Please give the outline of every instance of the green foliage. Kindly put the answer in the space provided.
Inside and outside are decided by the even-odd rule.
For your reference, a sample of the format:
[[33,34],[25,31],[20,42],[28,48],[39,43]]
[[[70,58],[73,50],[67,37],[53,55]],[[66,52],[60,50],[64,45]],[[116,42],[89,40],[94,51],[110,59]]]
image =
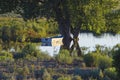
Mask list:
[[37,50],[35,45],[33,44],[28,44],[22,49],[22,53],[25,55],[29,54],[33,56],[37,56],[37,51],[39,50]]
[[48,53],[42,52],[40,52],[37,56],[38,59],[41,60],[50,60],[51,58],[51,57]]
[[72,80],[70,76],[64,76],[66,77],[63,76],[61,77],[60,77],[56,80]]
[[93,67],[98,67],[103,70],[106,68],[113,66],[112,65],[112,59],[106,55],[103,55],[99,53],[89,53],[84,56],[84,60],[87,66],[91,67],[95,66]]
[[27,37],[43,37],[47,36],[47,31],[46,31],[49,27],[48,23],[45,18],[41,19],[40,19],[36,21],[37,20],[28,20],[26,24],[27,28],[27,29],[29,32],[28,31],[29,36]]
[[4,17],[6,18],[1,17],[0,20],[0,32],[1,30],[0,34],[0,38],[2,38],[2,41],[5,42],[12,41],[16,42],[17,41],[22,42],[27,41],[31,41],[31,39],[39,38],[44,37],[50,36],[52,35],[56,35],[58,33],[58,29],[57,25],[58,26],[56,22],[52,19],[48,21],[47,20],[46,18],[41,18],[37,20],[29,20],[25,22],[22,18],[14,18],[6,17],[8,18]]
[[50,34],[48,35],[59,34],[58,25],[56,21],[54,19],[50,19],[49,21],[48,19],[49,28],[45,30],[47,30],[47,35]]
[[26,44],[26,46],[22,49],[22,53],[24,58],[30,60],[38,60],[36,59],[43,60],[48,60],[52,58],[47,54],[40,51],[35,44],[29,43],[30,44]]
[[45,69],[43,73],[43,77],[42,75],[43,80],[51,80],[51,76],[46,69]]
[[[98,0],[100,1],[92,0],[92,1],[90,0],[88,4],[84,6],[84,9],[83,9],[85,13],[86,17],[86,19],[85,17],[86,21],[83,25],[83,29],[85,26],[86,30],[88,30],[92,31],[98,34],[103,33],[101,32],[111,31],[115,29],[109,26],[114,26],[114,24],[119,25],[119,21],[114,22],[111,20],[115,20],[115,18],[110,17],[112,16],[114,17],[118,15],[117,13],[111,14],[111,16],[108,14],[110,13],[114,12],[112,11],[115,10],[119,3],[118,0],[106,0],[102,1]],[[116,20],[119,20],[118,16]],[[117,33],[117,31],[112,31],[115,32]],[[119,28],[114,28],[117,29]],[[110,16],[107,16],[108,15]]]
[[[28,60],[32,58],[34,60],[34,57],[36,56],[37,52],[36,48],[34,44],[27,44],[27,45],[25,45],[25,47],[23,48],[21,53],[23,55],[24,58],[28,59]],[[33,57],[33,58],[32,58]]]
[[46,18],[41,18],[37,20],[27,20],[26,25],[28,32],[29,37],[28,35],[28,37],[38,38],[41,37],[39,38],[43,37],[47,37],[51,35],[54,35],[58,33],[58,26],[54,19],[47,20]]
[[5,51],[1,51],[0,54],[0,62],[4,61],[2,62],[7,61],[13,61],[14,60],[13,57],[12,53],[7,52]]
[[70,55],[69,51],[65,49],[64,49],[62,50],[61,50],[57,56],[56,57],[56,58],[59,62],[64,63],[71,64],[73,61],[73,59]]
[[[47,59],[47,54],[45,54],[41,52],[37,51],[36,45],[31,43],[27,43],[29,44],[24,44],[24,48],[22,50],[23,53],[25,53],[24,58],[22,57],[21,59],[17,59],[13,62],[8,64],[8,63],[3,64],[6,66],[7,64],[7,69],[6,69],[9,73],[7,74],[11,74],[9,76],[13,75],[13,79],[15,76],[17,80],[22,80],[29,77],[33,77],[31,78],[33,79],[37,78],[35,79],[52,80],[82,80],[83,77],[83,79],[96,80],[104,80],[109,79],[118,80],[117,75],[116,69],[114,68],[108,68],[111,67],[111,62],[112,62],[110,57],[103,53],[101,53],[105,51],[101,51],[101,49],[98,45],[96,48],[97,50],[88,54],[85,55],[84,60],[85,60],[86,55],[89,58],[88,61],[89,62],[92,57],[92,59],[90,63],[88,63],[90,66],[89,68],[86,67],[81,67],[77,66],[77,69],[75,64],[75,66],[69,63],[69,65],[66,66],[66,64],[68,64],[68,62],[64,60],[68,60],[68,57],[67,59],[63,59],[64,56],[70,57],[70,58],[74,59],[74,57],[71,57],[68,50],[64,50],[64,49],[60,51],[60,52],[56,57],[56,59],[54,60],[53,59]],[[76,62],[75,63],[78,61],[82,61],[80,58],[80,60],[76,58],[75,57]],[[56,61],[55,61],[56,60],[60,61],[58,60],[61,59],[61,61],[60,63]],[[60,55],[61,53],[63,57],[59,58],[57,58],[61,56]],[[31,53],[37,53],[36,57],[34,54]],[[100,67],[98,68],[90,68],[91,67]],[[103,69],[105,71],[100,70],[99,68]],[[42,63],[42,60],[46,60],[48,61],[43,61]],[[119,48],[117,46],[116,49],[115,50]],[[45,68],[45,69],[39,69],[41,68]],[[22,54],[20,53],[15,53],[18,54]],[[3,62],[2,60],[1,63]],[[116,45],[118,46],[120,45]],[[2,63],[1,65],[3,65]],[[80,65],[82,65],[81,63]],[[64,67],[65,65],[65,69]],[[46,68],[44,67],[48,67]],[[62,63],[64,64],[61,64]],[[14,64],[16,65],[13,65]]]
[[120,48],[116,51],[115,52],[113,56],[113,65],[116,69],[118,76],[119,78],[120,76]]
[[78,76],[75,76],[71,79],[74,80],[82,80],[81,76],[77,75]]
[[100,79],[103,75],[100,69],[96,68],[90,68],[92,69],[86,68],[82,69],[78,68],[75,68],[74,71],[74,75],[79,75],[84,79],[92,78],[96,79]]
[[110,78],[110,79],[117,80],[117,73],[115,68],[114,67],[112,68],[108,68],[104,70],[104,75]]
[[7,17],[9,18],[0,18],[0,22],[1,36],[3,41],[7,41],[10,40],[14,41],[19,40],[19,37],[22,37],[24,33],[24,26],[25,28],[24,23],[25,23],[22,19],[16,18],[11,18]]
[[23,68],[18,68],[17,71],[19,75],[23,75]]
[[106,30],[105,25],[105,19],[103,13],[102,7],[100,6],[102,6],[99,1],[98,1],[92,0],[94,1],[90,1],[90,2],[87,6],[86,4],[84,8],[87,20],[87,23],[85,23],[85,26],[87,24],[87,26],[90,31],[93,31],[97,33],[98,34],[102,33],[101,32],[101,31]]
[[98,63],[99,68],[103,70],[106,68],[108,68],[112,66],[112,59],[110,57],[106,56],[99,56]]
[[106,24],[108,31],[119,33],[120,33],[120,9],[116,9],[112,11],[105,15],[105,16],[107,20],[106,19]]
[[100,70],[99,75],[99,76],[101,80],[104,76],[104,75],[102,71],[103,70]]
[[29,68],[27,67],[29,66],[24,66],[23,68],[19,68],[17,69],[17,73],[20,77],[21,76],[25,78],[25,76],[27,76],[30,72]]
[[30,72],[30,71],[28,67],[29,66],[24,66],[23,69],[23,73],[21,73],[25,76],[29,74]]
[[[5,0],[6,1],[2,0],[0,3],[0,13],[11,12],[15,12],[21,15],[24,19],[25,20],[29,19],[30,20],[35,19],[33,18],[46,17],[48,19],[52,19],[50,18],[56,19],[59,23],[59,20],[57,20],[57,16],[56,15],[57,9],[60,9],[61,11],[62,16],[60,16],[61,18],[70,20],[70,25],[74,26],[72,27],[76,27],[80,26],[82,28],[80,29],[92,31],[98,34],[102,33],[103,32],[110,31],[118,33],[120,33],[118,29],[119,29],[120,22],[119,19],[119,0],[103,0],[105,1],[97,0],[98,1],[94,0],[62,0],[64,1],[58,0],[54,0],[50,1],[48,0],[32,1],[34,0],[28,1],[30,0],[24,1],[18,1],[14,0],[14,3],[10,4],[9,5],[9,1]],[[65,24],[67,24],[66,22]],[[7,5],[9,6],[6,6]],[[51,31],[50,32],[51,34]]]
[[92,55],[94,54],[87,54],[84,56],[84,60],[86,64],[86,66],[93,67],[91,66],[95,66],[94,60],[95,62],[94,58],[97,58]]
[[[24,33],[24,23],[25,23],[22,19],[16,18],[11,18],[7,17],[9,18],[0,18],[0,23],[1,35],[2,39],[5,39],[2,41],[7,40],[11,40],[16,41],[17,40],[17,36],[18,38],[20,34],[21,37]],[[5,35],[6,38],[4,38]]]

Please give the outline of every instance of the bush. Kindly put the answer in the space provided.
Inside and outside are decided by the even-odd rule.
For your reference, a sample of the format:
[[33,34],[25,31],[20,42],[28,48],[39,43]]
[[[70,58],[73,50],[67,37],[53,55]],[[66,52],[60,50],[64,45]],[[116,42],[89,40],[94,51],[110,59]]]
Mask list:
[[14,60],[13,57],[12,53],[6,52],[7,51],[3,51],[1,52],[0,53],[0,61],[13,61]]
[[29,60],[33,59],[31,60],[38,60],[36,59],[43,60],[50,60],[51,57],[47,54],[42,52],[38,49],[37,48],[35,44],[28,44],[22,49],[22,53],[24,56],[23,57]]
[[82,80],[81,76],[77,76],[79,75],[75,76],[71,79],[74,80]]
[[70,55],[69,51],[64,49],[60,51],[60,52],[56,57],[56,58],[59,62],[64,63],[71,64],[73,61],[73,59]]
[[46,18],[42,18],[37,20],[29,20],[25,22],[22,18],[18,18],[4,17],[5,18],[0,17],[0,39],[1,37],[4,42],[5,42],[9,40],[14,41],[18,41],[23,42],[27,40],[28,42],[30,38],[34,39],[37,38],[44,37],[57,34],[58,32],[58,27],[57,22],[54,21],[56,20],[52,20],[52,19],[48,21]]
[[86,66],[90,67],[95,66],[94,62],[95,60],[95,56],[94,58],[93,54],[89,53],[84,56],[84,60],[86,64]]
[[114,53],[113,58],[113,65],[116,69],[119,79],[120,77],[120,48]]
[[56,80],[72,80],[70,76],[65,76],[67,77],[61,76],[63,77],[60,77]]
[[107,56],[106,56],[102,55],[104,56],[99,56],[98,63],[98,67],[103,70],[112,66],[112,58],[111,58]]
[[28,67],[29,66],[24,66],[23,69],[23,75],[26,76],[30,73],[30,71]]
[[5,18],[0,18],[0,25],[1,33],[0,34],[4,43],[5,41],[9,40],[16,41],[19,36],[23,36],[24,34],[25,29],[23,29],[25,26],[25,22],[21,19],[23,18],[12,18],[9,17]]
[[42,75],[43,80],[51,80],[51,76],[46,69],[45,69],[43,73],[43,77]]
[[28,44],[22,49],[22,53],[25,55],[29,54],[33,56],[37,56],[37,50],[35,45],[33,44]]
[[113,66],[112,65],[112,58],[108,57],[110,56],[100,54],[98,53],[88,53],[90,54],[86,54],[84,57],[84,60],[87,66],[90,67],[98,67],[103,70],[106,68]]
[[91,69],[89,68],[82,69],[76,68],[72,71],[72,75],[74,72],[74,75],[80,75],[83,79],[88,80],[88,78],[92,77],[92,78],[96,79],[100,79],[102,76],[101,70],[96,68]]
[[44,60],[50,60],[51,58],[51,56],[47,53],[42,52],[40,51],[37,55],[37,57],[38,59],[43,61]]
[[113,80],[118,80],[117,77],[117,73],[115,68],[108,68],[104,70],[104,75],[108,77]]

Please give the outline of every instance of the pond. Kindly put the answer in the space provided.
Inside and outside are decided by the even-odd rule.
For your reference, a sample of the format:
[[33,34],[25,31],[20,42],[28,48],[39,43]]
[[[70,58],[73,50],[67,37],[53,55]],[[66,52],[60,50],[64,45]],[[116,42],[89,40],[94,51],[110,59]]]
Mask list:
[[[79,36],[79,43],[80,47],[85,47],[89,48],[90,51],[92,51],[96,48],[94,47],[99,44],[100,45],[106,47],[112,47],[116,45],[116,44],[120,44],[120,34],[112,35],[108,33],[105,33],[100,36],[97,37],[95,36],[91,33],[80,33]],[[48,55],[49,53],[52,57],[54,54],[58,54],[59,50],[60,50],[60,46],[40,46],[39,48],[43,51],[48,52]]]

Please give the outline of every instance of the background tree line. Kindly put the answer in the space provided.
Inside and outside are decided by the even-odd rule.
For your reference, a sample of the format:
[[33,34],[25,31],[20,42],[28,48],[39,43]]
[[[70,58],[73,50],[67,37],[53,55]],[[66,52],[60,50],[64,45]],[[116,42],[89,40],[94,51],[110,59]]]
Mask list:
[[[14,41],[14,42],[18,41],[22,42],[27,41],[34,41],[39,42],[40,38],[51,36],[56,35],[58,34],[58,30],[56,22],[53,20],[52,19],[48,21],[44,18],[37,20],[38,21],[32,20],[28,20],[27,22],[23,22],[25,21],[21,18],[15,18],[5,17],[1,17],[0,20],[0,38],[1,38],[3,42],[7,42]],[[36,40],[34,39],[38,39],[38,41]]]

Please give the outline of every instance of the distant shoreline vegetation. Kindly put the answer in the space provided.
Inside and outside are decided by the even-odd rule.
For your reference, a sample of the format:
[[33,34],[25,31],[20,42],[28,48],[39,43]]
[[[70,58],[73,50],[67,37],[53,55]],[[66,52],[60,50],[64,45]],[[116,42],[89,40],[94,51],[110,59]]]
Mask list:
[[120,34],[120,33],[117,33],[113,31],[109,31],[103,32],[99,34],[95,33],[94,31],[84,30],[80,30],[80,33],[89,33],[87,34],[91,33],[95,36],[101,36],[102,34],[106,34],[107,33],[114,36],[114,35],[119,34]]
[[[0,15],[1,16],[3,17],[0,17],[0,37],[3,41],[7,40],[5,41],[17,41],[21,42],[26,41],[36,42],[40,41],[37,39],[42,38],[44,38],[50,36],[56,35],[59,34],[58,25],[56,21],[53,20],[55,19],[48,20],[44,18],[41,18],[36,20],[32,20],[24,21],[19,15],[19,19],[17,16],[17,14],[13,14],[13,17],[12,14],[11,12],[9,16],[9,14]],[[91,31],[87,29],[84,28],[86,27],[82,27],[80,31],[80,33],[91,33],[95,36],[100,36],[105,33],[110,33],[108,34],[115,35],[120,33],[118,32],[116,32],[112,30],[103,32],[97,33],[93,31]]]
[[37,20],[31,20],[25,21],[21,18],[17,18],[5,17],[0,17],[0,38],[1,38],[3,42],[10,41],[15,41],[22,42],[26,40],[26,41],[30,41],[31,39],[31,41],[41,38],[55,35],[59,33],[57,25],[57,23],[53,20],[52,19],[48,21],[44,18],[42,18],[36,21]]

